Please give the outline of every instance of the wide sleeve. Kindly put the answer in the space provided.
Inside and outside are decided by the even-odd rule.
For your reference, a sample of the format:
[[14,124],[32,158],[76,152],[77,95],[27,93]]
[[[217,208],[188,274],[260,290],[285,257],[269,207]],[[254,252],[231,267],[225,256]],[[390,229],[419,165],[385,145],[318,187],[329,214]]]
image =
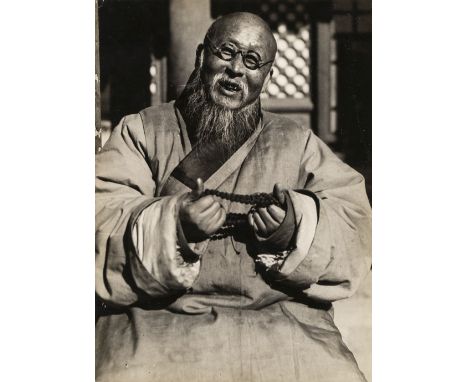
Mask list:
[[142,299],[166,297],[185,291],[191,284],[198,274],[199,262],[191,255],[191,261],[185,261],[177,233],[177,223],[180,195],[161,197],[154,197],[156,186],[151,168],[157,168],[157,164],[150,165],[146,148],[146,142],[142,121],[140,115],[132,115],[126,117],[116,126],[101,153],[96,156],[96,204],[95,237],[96,293],[99,298],[110,305],[119,306],[130,305]]
[[296,235],[292,248],[280,267],[269,272],[269,276],[276,282],[295,289],[300,289],[306,296],[315,300],[332,301],[348,297],[356,291],[362,280],[369,271],[371,262],[371,211],[365,188],[364,177],[344,163],[318,138],[310,131],[300,168],[303,187],[289,192],[296,216]]

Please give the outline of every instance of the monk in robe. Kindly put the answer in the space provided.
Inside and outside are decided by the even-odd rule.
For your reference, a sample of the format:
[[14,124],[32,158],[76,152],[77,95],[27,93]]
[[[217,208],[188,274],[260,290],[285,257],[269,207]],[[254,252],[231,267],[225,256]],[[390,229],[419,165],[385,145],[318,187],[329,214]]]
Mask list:
[[96,161],[96,292],[99,308],[96,325],[96,377],[97,381],[126,382],[163,381],[272,382],[311,381],[348,382],[365,380],[333,321],[332,302],[352,295],[370,269],[370,209],[362,176],[340,160],[310,129],[282,116],[261,110],[260,96],[272,73],[276,42],[267,24],[257,16],[247,13],[234,13],[214,21],[196,52],[195,68],[184,91],[175,102],[154,106],[124,118],[115,129]]

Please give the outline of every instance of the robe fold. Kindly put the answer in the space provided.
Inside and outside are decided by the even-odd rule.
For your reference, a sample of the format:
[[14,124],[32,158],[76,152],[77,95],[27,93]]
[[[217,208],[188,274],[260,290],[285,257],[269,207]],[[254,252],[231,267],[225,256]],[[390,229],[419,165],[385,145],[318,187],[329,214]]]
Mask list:
[[[96,161],[96,294],[103,307],[96,322],[96,377],[98,381],[187,381],[307,381],[361,381],[365,380],[333,321],[332,301],[352,296],[370,268],[370,208],[365,191],[363,177],[338,159],[313,132],[284,117],[265,112],[261,122],[250,138],[205,181],[205,187],[236,194],[269,193],[278,182],[286,188],[294,211],[296,230],[291,247],[275,267],[262,266],[264,259],[278,254],[261,252],[252,233],[242,232],[222,239],[184,245],[177,232],[179,198],[190,189],[171,174],[192,149],[184,122],[173,103],[150,107],[137,114],[125,117],[115,129]],[[227,212],[247,213],[250,206],[221,200]]]

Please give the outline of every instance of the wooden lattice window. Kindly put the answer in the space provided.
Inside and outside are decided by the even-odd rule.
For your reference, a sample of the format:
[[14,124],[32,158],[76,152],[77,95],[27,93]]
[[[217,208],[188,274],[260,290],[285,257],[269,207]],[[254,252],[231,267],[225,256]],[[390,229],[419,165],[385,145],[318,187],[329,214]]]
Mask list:
[[274,98],[279,99],[290,98],[299,99],[310,98],[310,67],[311,63],[310,54],[310,19],[305,6],[304,1],[288,1],[268,0],[261,5],[259,15],[270,23],[277,43],[278,49],[277,55],[273,69],[273,77],[268,87],[266,92],[262,94],[263,99]]

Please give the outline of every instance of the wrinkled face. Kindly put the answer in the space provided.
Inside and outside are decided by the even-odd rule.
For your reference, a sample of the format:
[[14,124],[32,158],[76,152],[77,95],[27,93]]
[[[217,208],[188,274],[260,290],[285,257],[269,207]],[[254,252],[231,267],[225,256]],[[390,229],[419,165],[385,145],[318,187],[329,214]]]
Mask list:
[[[263,86],[267,81],[272,64],[268,64],[257,69],[249,69],[244,65],[242,55],[238,53],[231,61],[226,61],[215,55],[209,47],[205,47],[201,75],[203,83],[209,88],[209,95],[215,104],[232,109],[237,109],[253,103],[260,95]],[[219,47],[225,44],[229,49],[240,50],[244,52],[251,51],[256,52],[262,62],[271,61],[274,57],[276,49],[271,42],[271,34],[260,26],[245,22],[229,22],[218,27],[210,40],[215,47]]]

